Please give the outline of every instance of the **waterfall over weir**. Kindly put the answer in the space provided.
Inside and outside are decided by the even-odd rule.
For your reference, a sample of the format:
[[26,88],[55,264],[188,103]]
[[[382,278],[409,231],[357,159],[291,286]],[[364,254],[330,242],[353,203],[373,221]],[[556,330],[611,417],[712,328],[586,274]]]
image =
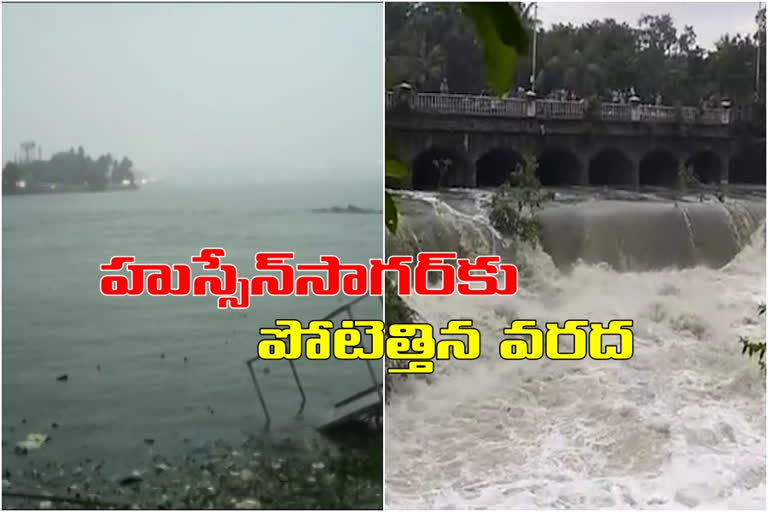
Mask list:
[[[726,264],[740,251],[765,216],[765,198],[726,198],[724,203],[707,197],[702,203],[695,196],[675,201],[647,194],[628,194],[604,198],[566,192],[558,193],[559,200],[544,207],[539,213],[542,234],[541,247],[559,269],[565,269],[581,261],[585,263],[606,263],[619,271],[636,271],[703,266],[718,268]],[[387,254],[457,250],[461,255],[498,254],[505,258],[515,257],[516,252],[489,223],[487,208],[490,202],[490,193],[482,191],[452,191],[441,194],[402,192],[397,201],[401,212],[401,226],[397,237],[388,236]]]

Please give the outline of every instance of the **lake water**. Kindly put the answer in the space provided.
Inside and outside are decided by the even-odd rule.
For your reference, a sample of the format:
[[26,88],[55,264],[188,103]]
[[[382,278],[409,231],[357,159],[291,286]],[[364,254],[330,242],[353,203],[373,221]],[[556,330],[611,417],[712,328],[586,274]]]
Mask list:
[[[271,325],[275,318],[318,319],[349,300],[343,296],[326,298],[254,298],[248,311],[218,310],[214,297],[104,297],[99,293],[100,265],[117,254],[131,254],[144,263],[185,263],[203,247],[223,247],[228,251],[226,261],[237,265],[240,275],[254,275],[253,256],[256,251],[295,251],[299,262],[316,262],[320,254],[336,254],[345,262],[361,262],[382,255],[382,215],[317,214],[310,209],[351,204],[381,210],[382,187],[373,180],[370,184],[334,183],[199,186],[156,183],[132,192],[65,194],[3,198],[2,290],[3,418],[4,457],[12,454],[14,444],[31,432],[48,433],[52,440],[33,456],[61,460],[86,457],[105,458],[116,464],[128,463],[151,449],[159,453],[188,449],[214,439],[237,440],[245,434],[259,433],[264,419],[244,361],[255,354],[259,328]],[[325,414],[330,402],[371,384],[364,362],[298,362],[308,397],[308,407],[301,421],[293,419],[299,400],[286,362],[259,363],[272,369],[260,377],[273,417],[273,429],[282,433],[299,432]],[[367,298],[354,310],[357,318],[382,319],[379,298]],[[70,377],[64,383],[56,379],[61,373]],[[144,438],[155,439],[153,447],[145,445]]]

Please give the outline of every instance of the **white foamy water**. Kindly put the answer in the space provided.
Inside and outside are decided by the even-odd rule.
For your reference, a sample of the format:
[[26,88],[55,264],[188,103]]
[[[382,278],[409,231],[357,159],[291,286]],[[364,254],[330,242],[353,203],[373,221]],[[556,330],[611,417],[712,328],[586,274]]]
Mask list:
[[[651,272],[617,272],[604,265],[578,265],[566,274],[557,271],[542,252],[531,259],[539,268],[515,297],[412,297],[407,300],[430,324],[443,327],[450,319],[472,318],[482,334],[483,354],[478,361],[438,361],[429,383],[417,378],[399,383],[386,415],[386,507],[391,508],[639,508],[678,509],[687,507],[765,509],[765,382],[755,362],[740,354],[739,335],[765,336],[765,322],[757,316],[757,306],[765,297],[765,229],[762,225],[745,248],[724,269],[697,268]],[[635,349],[631,361],[504,361],[498,357],[498,345],[512,319],[535,319],[540,322],[582,319],[606,322],[613,319],[634,319]]]

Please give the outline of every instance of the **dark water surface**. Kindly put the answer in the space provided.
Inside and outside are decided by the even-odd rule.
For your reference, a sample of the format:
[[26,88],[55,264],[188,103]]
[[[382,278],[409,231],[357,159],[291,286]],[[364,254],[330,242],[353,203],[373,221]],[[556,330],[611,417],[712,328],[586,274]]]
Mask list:
[[[192,451],[214,437],[232,441],[250,433],[258,433],[263,420],[244,360],[254,355],[259,327],[269,326],[275,318],[318,319],[346,301],[342,298],[254,298],[248,311],[218,311],[214,297],[103,297],[99,291],[100,265],[116,254],[131,254],[144,263],[185,263],[203,247],[220,246],[227,250],[226,262],[235,263],[241,275],[253,275],[253,254],[258,251],[296,251],[298,261],[315,261],[320,254],[336,254],[346,262],[361,262],[381,255],[382,216],[310,213],[310,209],[352,204],[366,208],[381,209],[381,186],[347,184],[269,185],[252,186],[218,185],[196,186],[152,184],[134,192],[66,194],[3,198],[2,292],[3,420],[4,456],[13,457],[13,446],[32,432],[51,434],[51,441],[31,456],[65,461],[89,456],[108,459],[113,463],[127,462],[149,451]],[[297,425],[292,415],[299,402],[286,364],[271,363],[271,373],[261,376],[278,432],[289,432],[288,426],[306,426],[325,413],[330,402],[370,383],[364,363],[356,362],[299,363],[310,400],[303,423]],[[381,319],[381,306],[377,298],[362,302],[355,313],[361,318]],[[151,448],[143,440],[155,439]],[[56,381],[64,373],[68,381]]]

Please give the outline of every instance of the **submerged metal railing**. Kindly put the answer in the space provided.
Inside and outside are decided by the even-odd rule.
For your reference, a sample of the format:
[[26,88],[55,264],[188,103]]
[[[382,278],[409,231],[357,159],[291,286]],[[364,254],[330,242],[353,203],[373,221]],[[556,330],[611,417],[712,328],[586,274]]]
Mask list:
[[[365,362],[372,380],[373,385],[335,404],[335,407],[339,407],[355,400],[371,392],[375,389],[379,396],[379,400],[383,403],[382,383],[378,381],[370,360],[366,358]],[[257,379],[253,364],[260,358],[256,356],[245,361],[248,368],[262,408],[265,416],[265,428],[268,428],[271,423],[271,416],[262,391]],[[352,311],[352,307],[365,299],[372,297],[370,296],[363,296],[355,299],[346,304],[335,309],[320,320],[330,320],[339,315],[345,312],[349,315],[349,319],[354,320],[354,315]],[[289,365],[301,399],[300,405],[296,415],[301,415],[304,410],[307,400],[305,391],[295,365],[294,360],[288,360]],[[383,304],[383,297],[379,297],[380,302]]]

